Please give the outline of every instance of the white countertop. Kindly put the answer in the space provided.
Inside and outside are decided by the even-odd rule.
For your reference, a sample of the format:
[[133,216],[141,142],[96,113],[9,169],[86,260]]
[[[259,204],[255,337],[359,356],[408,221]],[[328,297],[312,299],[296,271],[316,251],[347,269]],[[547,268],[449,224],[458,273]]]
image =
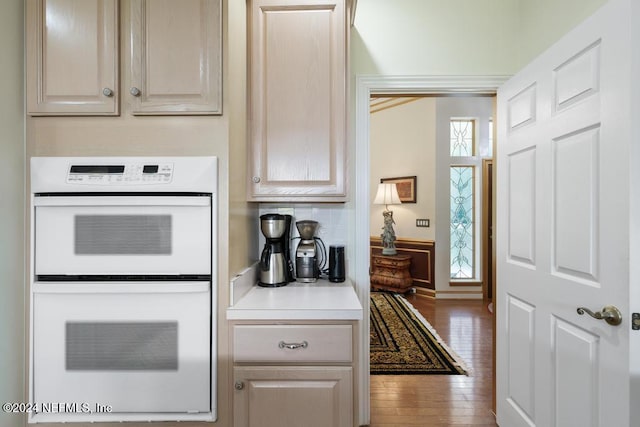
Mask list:
[[362,320],[362,307],[353,287],[349,281],[341,283],[332,283],[326,280],[319,280],[314,283],[302,283],[294,282],[282,287],[270,288],[254,286],[234,305],[227,309],[227,320]]

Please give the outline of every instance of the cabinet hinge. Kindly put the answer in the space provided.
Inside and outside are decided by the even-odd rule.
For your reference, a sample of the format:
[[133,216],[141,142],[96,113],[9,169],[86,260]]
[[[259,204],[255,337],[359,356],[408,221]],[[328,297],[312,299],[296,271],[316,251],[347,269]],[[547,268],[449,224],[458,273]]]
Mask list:
[[632,313],[632,330],[640,330],[640,313]]

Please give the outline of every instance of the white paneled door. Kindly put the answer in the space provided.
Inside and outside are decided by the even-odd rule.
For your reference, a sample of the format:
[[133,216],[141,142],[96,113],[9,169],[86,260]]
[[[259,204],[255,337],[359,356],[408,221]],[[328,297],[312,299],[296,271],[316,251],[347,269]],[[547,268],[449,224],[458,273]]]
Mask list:
[[[636,237],[633,229],[637,192],[631,179],[638,162],[633,160],[638,137],[633,119],[638,120],[637,82],[639,33],[636,29],[640,8],[636,0],[612,0],[508,81],[498,91],[498,157],[497,398],[498,424],[505,427],[629,426],[635,423],[632,406],[638,401],[629,375],[639,363],[631,356],[639,331],[631,331],[631,314],[638,305],[632,298],[635,278],[633,262]],[[622,320],[618,326],[577,312],[580,306],[601,314],[605,305],[618,307]]]

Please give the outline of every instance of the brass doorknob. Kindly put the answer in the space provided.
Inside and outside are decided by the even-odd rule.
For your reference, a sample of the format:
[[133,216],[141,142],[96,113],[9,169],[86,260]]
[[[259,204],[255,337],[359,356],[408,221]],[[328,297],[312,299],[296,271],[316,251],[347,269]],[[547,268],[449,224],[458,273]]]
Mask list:
[[620,311],[614,306],[609,305],[604,307],[600,312],[594,312],[584,307],[577,308],[577,313],[582,316],[585,312],[589,315],[595,319],[601,320],[605,320],[609,324],[615,326],[620,325],[622,321],[622,315]]

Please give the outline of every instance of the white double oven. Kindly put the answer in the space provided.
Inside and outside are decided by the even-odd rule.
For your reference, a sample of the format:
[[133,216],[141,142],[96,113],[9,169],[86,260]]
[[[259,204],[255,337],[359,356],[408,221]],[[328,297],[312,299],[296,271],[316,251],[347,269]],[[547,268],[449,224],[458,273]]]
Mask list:
[[31,161],[32,210],[31,215],[30,401],[33,405],[29,422],[154,421],[213,421],[216,417],[216,285],[217,162],[215,157],[156,157],[36,158]]

